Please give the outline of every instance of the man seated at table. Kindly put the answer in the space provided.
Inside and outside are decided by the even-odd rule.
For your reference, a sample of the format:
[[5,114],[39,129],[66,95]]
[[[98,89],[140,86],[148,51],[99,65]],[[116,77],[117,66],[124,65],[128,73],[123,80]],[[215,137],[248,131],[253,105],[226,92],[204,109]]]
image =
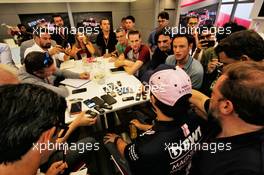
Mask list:
[[[162,70],[158,70],[151,76],[149,81],[150,89],[150,101],[157,116],[154,125],[129,144],[127,143],[116,134],[107,134],[105,137],[105,143],[110,152],[116,159],[121,166],[127,170],[131,169],[132,174],[141,175],[151,174],[152,175],[170,174],[185,175],[188,164],[190,162],[193,152],[190,146],[186,148],[186,144],[197,144],[203,135],[200,125],[199,118],[190,114],[190,104],[188,101],[191,96],[192,87],[190,78],[182,69],[178,67]],[[118,152],[114,153],[116,146]],[[127,166],[126,161],[128,162],[129,167]]]
[[[70,57],[69,55],[70,49],[65,49],[61,46],[59,45],[55,45],[54,48],[51,44],[51,36],[49,33],[48,28],[43,28],[39,27],[41,28],[37,28],[37,30],[33,32],[35,44],[32,46],[26,49],[24,55],[24,59],[28,54],[29,53],[35,51],[44,52],[48,52],[54,60],[58,63],[68,60]],[[55,62],[56,66],[58,65]],[[23,63],[23,60],[22,61]],[[59,65],[58,66],[59,68]]]
[[45,53],[39,52],[30,52],[26,57],[24,62],[24,66],[19,69],[18,76],[19,80],[23,83],[28,83],[40,85],[52,90],[58,94],[64,97],[68,97],[69,93],[66,87],[62,85],[60,85],[57,87],[55,86],[59,84],[59,80],[61,80],[65,78],[84,79],[89,79],[89,74],[87,73],[81,73],[81,74],[70,72],[72,71],[65,70],[61,70],[55,67],[54,61],[46,51]]
[[172,44],[172,40],[169,32],[166,32],[164,28],[163,30],[156,32],[156,34],[155,39],[158,47],[155,49],[150,62],[150,68],[153,70],[157,68],[160,64],[164,64],[168,56],[173,54]]
[[99,50],[101,55],[106,58],[111,57],[111,53],[115,51],[115,46],[117,42],[115,33],[111,30],[110,22],[109,19],[105,18],[104,18],[100,20],[100,28],[101,30],[98,35],[96,41],[96,43],[99,48]]
[[138,30],[133,30],[128,32],[128,38],[130,46],[127,47],[124,53],[120,55],[118,59],[115,62],[115,66],[118,67],[123,67],[128,74],[135,75],[139,78],[143,75],[148,68],[149,63],[150,59],[150,53],[149,49],[146,45],[142,44],[141,36]]
[[128,41],[126,37],[126,34],[124,29],[118,28],[120,29],[117,29],[115,33],[116,33],[116,38],[118,41],[118,43],[116,45],[116,49],[115,53],[116,52],[115,54],[118,56],[125,52],[125,48],[126,49],[128,45]]

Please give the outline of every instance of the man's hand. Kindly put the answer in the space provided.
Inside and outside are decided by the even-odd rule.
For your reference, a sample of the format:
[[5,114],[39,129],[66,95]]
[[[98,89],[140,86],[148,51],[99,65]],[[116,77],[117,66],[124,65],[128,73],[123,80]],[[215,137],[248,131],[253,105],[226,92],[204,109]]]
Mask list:
[[207,73],[212,73],[216,68],[219,64],[218,59],[216,58],[214,58],[208,63],[207,68]]
[[140,129],[142,124],[139,120],[135,119],[131,120],[130,123],[134,125],[139,129]]
[[152,129],[152,125],[146,124],[142,124],[139,120],[135,119],[131,120],[130,123],[136,126],[136,128],[140,129],[138,130],[146,131],[150,129],[151,127]]
[[49,168],[46,173],[46,175],[57,175],[63,173],[63,172],[67,167],[68,169],[68,166],[66,162],[63,163],[63,161],[60,161],[53,163]]
[[106,53],[108,54],[104,54],[103,57],[103,58],[107,58],[111,57],[111,53]]
[[125,60],[125,55],[122,53],[118,58],[118,59],[123,60]]
[[70,50],[68,54],[69,55],[72,57],[75,57],[77,54],[81,49],[76,47],[74,47],[71,49]]
[[97,117],[93,118],[89,117],[87,117],[84,113],[83,111],[73,122],[77,124],[76,125],[79,127],[80,126],[90,126],[95,124],[97,120]]
[[114,143],[115,139],[120,136],[116,135],[118,134],[111,133],[109,133],[104,137],[103,141],[104,139],[104,144],[110,143],[108,142]]
[[207,49],[208,47],[208,42],[204,42],[209,40],[202,39],[200,40],[199,41],[197,47],[198,49],[203,50]]
[[80,77],[78,78],[83,79],[89,79],[90,78],[90,74],[86,72],[82,72],[84,73],[80,73]]
[[64,54],[64,50],[62,46],[58,45],[54,46],[56,47],[51,47],[53,48],[49,50],[49,55],[52,55],[50,56],[60,53],[58,52],[63,52]]
[[117,57],[115,57],[111,56],[109,60],[109,62],[115,62],[117,59]]

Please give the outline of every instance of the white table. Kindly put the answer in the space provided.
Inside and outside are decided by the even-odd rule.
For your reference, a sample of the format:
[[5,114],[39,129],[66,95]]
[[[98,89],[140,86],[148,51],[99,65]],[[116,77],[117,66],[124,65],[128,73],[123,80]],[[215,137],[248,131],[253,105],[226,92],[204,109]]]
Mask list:
[[[122,85],[122,87],[129,87],[133,89],[133,93],[129,93],[121,95],[116,95],[118,96],[114,97],[117,101],[117,103],[113,104],[111,110],[104,109],[106,114],[107,113],[108,113],[120,110],[125,108],[143,103],[149,100],[148,96],[146,100],[143,100],[142,98],[138,101],[135,100],[135,96],[139,89],[142,85],[141,83],[135,76],[127,74],[126,72],[118,72],[112,73],[109,68],[115,68],[113,63],[111,63],[106,59],[98,57],[97,59],[99,63],[94,63],[93,62],[94,66],[84,66],[82,62],[83,61],[75,61],[71,63],[71,64],[75,65],[73,67],[68,69],[69,70],[74,72],[79,73],[86,71],[91,72],[91,78],[92,80],[86,84],[80,87],[81,88],[87,88],[87,91],[82,93],[72,94],[71,93],[73,89],[77,89],[67,86],[66,86],[70,92],[70,94],[66,99],[69,106],[70,104],[70,99],[76,99],[80,98],[84,100],[97,96],[99,97],[106,94],[102,87],[106,87],[108,83],[114,83],[115,86],[117,86],[117,81],[121,81]],[[94,79],[93,81],[93,76],[95,72],[96,67],[104,67],[106,76],[104,84],[98,84]],[[75,116],[71,116],[67,115],[66,116],[65,122],[68,123],[72,122],[74,120]],[[124,97],[128,97],[129,96],[133,96],[134,100],[126,101],[122,101],[123,96]],[[82,110],[85,111],[89,109],[83,102],[82,105]],[[104,65],[102,66],[97,66],[99,65]]]

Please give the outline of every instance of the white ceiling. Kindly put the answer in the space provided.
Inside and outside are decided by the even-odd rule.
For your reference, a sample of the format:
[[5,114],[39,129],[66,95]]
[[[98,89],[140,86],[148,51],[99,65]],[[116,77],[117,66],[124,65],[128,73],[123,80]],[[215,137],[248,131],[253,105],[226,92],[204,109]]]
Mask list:
[[56,3],[61,2],[59,3],[72,2],[132,2],[137,0],[0,0],[0,3]]

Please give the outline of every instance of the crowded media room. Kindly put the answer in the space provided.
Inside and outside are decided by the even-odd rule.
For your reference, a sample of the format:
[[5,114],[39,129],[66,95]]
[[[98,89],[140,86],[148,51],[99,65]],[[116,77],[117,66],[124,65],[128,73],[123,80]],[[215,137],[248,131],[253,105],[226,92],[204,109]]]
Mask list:
[[0,175],[264,175],[264,0],[0,0],[0,160]]

